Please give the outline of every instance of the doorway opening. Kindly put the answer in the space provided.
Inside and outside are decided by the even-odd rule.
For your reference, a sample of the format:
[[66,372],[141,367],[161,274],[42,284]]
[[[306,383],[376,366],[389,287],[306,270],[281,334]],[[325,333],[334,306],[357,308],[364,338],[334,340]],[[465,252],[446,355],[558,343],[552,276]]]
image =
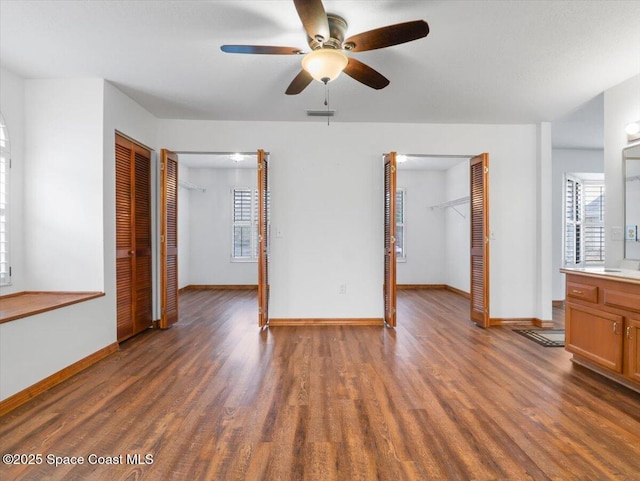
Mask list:
[[[470,316],[473,321],[484,327],[489,324],[488,305],[488,246],[485,240],[488,223],[485,211],[487,192],[483,189],[478,190],[478,171],[481,175],[482,186],[486,180],[488,156],[454,155],[427,155],[405,154],[394,155],[396,170],[388,167],[390,153],[386,155],[385,164],[385,319],[390,326],[395,324],[394,312],[395,306],[390,305],[396,292],[388,286],[394,282],[397,289],[446,289],[470,299]],[[395,254],[392,264],[388,256],[392,249]],[[472,230],[481,230],[481,236],[472,235]],[[478,243],[481,250],[479,257],[474,249]],[[394,188],[395,194],[391,199],[389,190]],[[393,249],[389,248],[389,238],[393,244]],[[388,213],[391,208],[393,221]],[[387,236],[389,228],[394,232]],[[482,165],[477,170],[478,160]]]
[[260,328],[268,324],[268,253],[270,198],[268,182],[268,154],[261,150],[256,152],[179,152],[179,227],[180,289],[256,289],[258,293],[258,313]]

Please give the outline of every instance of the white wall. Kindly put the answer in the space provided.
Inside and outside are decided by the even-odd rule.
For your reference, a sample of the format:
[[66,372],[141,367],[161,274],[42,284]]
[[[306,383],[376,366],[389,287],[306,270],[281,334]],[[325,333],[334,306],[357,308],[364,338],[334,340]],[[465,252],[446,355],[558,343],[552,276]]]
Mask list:
[[29,180],[24,183],[24,246],[29,288],[33,290],[86,291],[101,291],[104,285],[103,270],[103,234],[102,211],[103,206],[102,169],[103,81],[99,79],[81,79],[77,80],[26,80],[25,85],[25,160],[24,177]]
[[629,145],[625,131],[626,125],[640,119],[640,74],[614,87],[605,91],[604,98],[605,111],[604,128],[604,154],[606,191],[605,228],[607,235],[606,243],[605,262],[608,267],[617,267],[624,256],[624,240],[612,240],[612,228],[624,228],[623,168],[622,155],[622,149]]
[[[29,275],[21,290],[94,290],[106,292],[104,297],[6,323],[0,325],[0,398],[4,399],[24,389],[111,344],[116,341],[115,253],[115,175],[114,130],[119,130],[149,145],[153,144],[156,129],[155,118],[110,84],[100,80],[25,80],[25,210],[23,219],[13,218],[18,225],[22,224],[25,238],[24,253]],[[52,270],[43,269],[42,262]]]
[[542,122],[537,125],[536,186],[536,193],[537,203],[535,212],[536,226],[536,249],[535,258],[537,265],[537,272],[535,281],[537,302],[535,313],[535,318],[548,322],[552,321],[552,287],[551,283],[552,271],[552,244],[551,240],[552,218],[552,195],[551,191],[552,171],[552,159],[551,126],[550,122]]
[[406,262],[399,262],[397,266],[397,284],[445,284],[466,292],[470,292],[469,231],[469,202],[452,208],[440,209],[431,207],[447,201],[469,196],[469,163],[452,160],[453,167],[443,171],[431,170],[404,170],[400,167],[397,174],[398,187],[405,187],[405,211],[406,219],[405,236]]
[[[99,220],[104,226],[104,252],[103,261],[105,277],[104,287],[106,308],[102,314],[113,331],[108,342],[116,341],[116,282],[115,237],[115,132],[118,131],[152,150],[152,186],[156,185],[158,172],[156,139],[157,119],[110,83],[104,81],[104,111],[103,130],[100,144],[102,151],[100,166],[102,174],[101,182],[104,192],[103,214]],[[155,214],[152,218],[152,242],[157,261],[159,251],[156,237],[157,217],[157,201],[158,193],[155,186],[152,190],[153,202],[151,211]],[[156,288],[154,292],[154,320],[159,317],[157,298],[159,287],[156,265],[153,265],[153,275],[156,280]]]
[[[99,291],[104,290],[103,187],[102,173],[103,81],[92,79],[75,80],[25,80],[24,117],[25,121],[24,178],[23,186],[24,202],[23,217],[12,219],[12,226],[23,231],[23,254],[26,273],[20,290]],[[107,296],[93,300],[6,323],[0,325],[0,397],[4,399],[20,391],[111,344],[115,339],[115,320]]]
[[[465,292],[470,293],[470,202],[455,207],[456,211],[451,208],[445,209],[445,231],[446,237],[445,260],[445,284]],[[470,196],[470,172],[469,161],[464,161],[447,170],[445,183],[446,191],[445,200],[447,201]]]
[[[190,279],[190,266],[191,258],[190,254],[191,250],[190,246],[191,200],[191,195],[192,191],[183,187],[179,187],[178,194],[178,288],[181,289],[191,284]],[[179,162],[178,165],[178,180],[183,181],[190,182],[191,174],[189,167]],[[197,196],[200,192],[193,192]]]
[[[381,317],[383,309],[381,291],[383,265],[382,226],[382,205],[383,201],[381,153],[392,151],[471,156],[483,152],[490,153],[490,222],[494,237],[491,244],[491,317],[534,317],[538,305],[536,283],[537,270],[536,251],[537,245],[536,212],[537,142],[536,125],[471,125],[334,123],[330,126],[318,123],[189,121],[185,120],[159,120],[159,137],[168,148],[179,151],[251,151],[262,148],[270,152],[272,229],[280,229],[283,237],[273,239],[271,255],[271,318]],[[339,284],[347,284],[347,294],[339,294]]]
[[445,201],[445,175],[443,171],[418,170],[403,170],[401,166],[397,171],[397,188],[405,188],[405,244],[406,262],[397,262],[397,284],[445,284],[445,265],[444,261],[445,243],[445,213],[441,210],[434,210],[429,207]]
[[[102,291],[104,287],[102,144],[103,110],[103,81],[92,79],[76,80],[25,80],[24,113],[25,124],[24,177],[24,215],[12,218],[12,228],[23,229],[23,253],[27,274],[21,283],[21,290],[51,290]],[[94,300],[22,319],[0,325],[0,397],[4,399],[114,342],[115,323],[104,297]]]
[[0,109],[6,123],[9,136],[12,162],[10,185],[9,209],[10,221],[10,260],[12,267],[12,281],[11,285],[0,287],[0,295],[23,291],[26,283],[26,270],[24,265],[23,236],[23,225],[18,220],[23,218],[23,187],[24,153],[24,80],[5,69],[0,69]]
[[[558,270],[562,267],[563,240],[564,180],[566,173],[591,173],[604,172],[604,161],[603,150],[595,149],[553,149],[552,154],[553,158],[552,167],[552,240],[553,244],[552,267],[552,300],[565,300],[565,275]],[[607,204],[609,194],[607,191]]]
[[103,314],[108,308],[105,298],[101,297],[44,313],[0,324],[0,400],[5,399],[35,384],[43,379],[96,352],[114,342],[115,318],[108,318]]
[[190,195],[189,256],[189,283],[196,285],[257,285],[257,262],[231,262],[231,227],[232,201],[231,188],[242,187],[257,188],[257,174],[255,169],[201,169],[191,168],[190,173],[199,187],[206,188],[205,192],[193,191]]

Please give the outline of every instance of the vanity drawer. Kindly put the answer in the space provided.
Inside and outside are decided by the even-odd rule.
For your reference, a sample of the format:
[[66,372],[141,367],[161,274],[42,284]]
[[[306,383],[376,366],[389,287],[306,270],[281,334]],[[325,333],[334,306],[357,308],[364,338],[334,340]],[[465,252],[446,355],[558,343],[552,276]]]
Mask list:
[[598,287],[590,285],[567,282],[566,286],[567,290],[567,297],[584,300],[589,302],[598,303]]
[[603,295],[603,301],[606,306],[614,307],[633,311],[640,312],[640,295],[612,290],[605,289]]

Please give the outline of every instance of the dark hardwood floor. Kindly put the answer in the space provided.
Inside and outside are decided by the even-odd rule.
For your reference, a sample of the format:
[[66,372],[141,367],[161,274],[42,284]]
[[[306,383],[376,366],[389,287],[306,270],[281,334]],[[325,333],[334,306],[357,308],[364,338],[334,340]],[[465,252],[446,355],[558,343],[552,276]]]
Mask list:
[[[256,291],[186,291],[181,297],[181,321],[168,331],[148,331],[122,344],[121,350],[0,419],[1,453],[43,455],[40,465],[0,465],[0,480],[19,480],[213,480],[323,480],[579,480],[640,480],[640,395],[573,364],[563,348],[545,348],[503,327],[481,329],[468,322],[468,300],[448,291],[399,291],[398,326],[395,330],[374,326],[281,327],[258,331]],[[50,466],[48,456],[83,456],[84,465]],[[127,455],[150,455],[151,464],[127,464]],[[87,464],[100,460],[89,455],[102,456],[101,462],[121,460],[123,465]]]

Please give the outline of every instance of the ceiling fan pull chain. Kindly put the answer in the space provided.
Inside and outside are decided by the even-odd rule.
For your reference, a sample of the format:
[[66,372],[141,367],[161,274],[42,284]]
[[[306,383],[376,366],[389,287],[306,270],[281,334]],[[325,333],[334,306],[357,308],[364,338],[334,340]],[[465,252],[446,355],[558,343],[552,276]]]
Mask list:
[[[328,113],[330,109],[329,104],[329,90],[328,83],[325,83],[325,97],[324,104],[327,108],[327,111]],[[327,124],[329,127],[330,123],[330,117],[331,116],[327,115]]]

